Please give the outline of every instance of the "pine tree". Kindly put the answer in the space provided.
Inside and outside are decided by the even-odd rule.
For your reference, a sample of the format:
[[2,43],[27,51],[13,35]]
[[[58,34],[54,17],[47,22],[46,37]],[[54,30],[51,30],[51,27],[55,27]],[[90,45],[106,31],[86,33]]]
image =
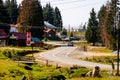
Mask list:
[[106,47],[111,49],[116,50],[117,48],[117,39],[118,41],[117,36],[117,28],[116,24],[117,26],[116,20],[117,18],[115,17],[119,14],[116,15],[116,14],[118,11],[118,5],[117,7],[118,0],[111,0],[111,2],[107,2],[107,5],[102,7],[101,8],[99,12],[98,19],[99,17],[99,25],[101,28],[101,34],[102,40]]
[[51,6],[50,4],[51,3],[47,4],[46,5],[43,9],[43,11],[44,21],[46,21],[53,25],[54,25],[54,10]]
[[118,7],[117,6],[118,0],[111,0],[111,2],[107,2],[107,5],[106,6],[102,6],[100,10],[98,15],[99,21],[99,25],[101,30],[101,34],[102,40],[106,47],[111,49],[116,50],[117,48],[117,33],[116,18],[116,12],[118,11]]
[[62,29],[62,19],[61,14],[58,7],[55,7],[54,18],[54,25],[59,28]]
[[86,39],[89,43],[93,43],[93,46],[95,46],[96,42],[100,41],[99,40],[99,31],[98,22],[96,16],[96,12],[95,14],[94,8],[93,8],[90,14],[90,18],[89,18],[87,30],[85,34]]
[[10,18],[10,23],[15,24],[16,24],[18,15],[18,6],[16,0],[13,0],[9,1],[11,0],[6,0],[5,5],[6,8],[9,14]]
[[0,22],[5,23],[9,23],[10,22],[9,19],[10,21],[9,15],[4,5],[2,0],[0,0]]
[[41,38],[43,35],[43,27],[44,29],[43,24],[44,24],[43,21],[43,14],[41,5],[39,1],[37,0],[23,0],[22,5],[20,8],[20,13],[18,19],[18,23],[19,23],[23,26],[24,26],[22,30],[26,30],[24,31],[25,33],[28,29],[27,30],[27,26],[32,26],[32,28],[30,30],[33,37],[36,37]]
[[44,21],[46,21],[50,23],[51,24],[55,25],[57,27],[57,31],[60,32],[62,29],[63,22],[62,21],[62,17],[60,11],[58,7],[55,7],[55,10],[52,6],[51,8],[50,2],[48,5],[47,3],[45,7],[43,7],[43,11]]
[[116,25],[115,16],[116,18],[117,7],[116,9],[118,1],[119,0],[111,0],[111,2],[109,6],[109,11],[107,16],[107,20],[105,24],[106,28],[107,26],[107,31],[110,36],[110,49],[116,50],[117,48],[117,42],[116,44],[117,40],[117,35],[116,37],[117,34],[116,33],[117,29],[116,31],[117,27],[114,25]]
[[[104,5],[100,8],[100,11],[98,12],[99,26],[100,27],[100,35],[102,40],[102,44],[105,45],[107,48],[110,48],[110,44],[111,42],[110,42],[110,34],[108,34],[108,32],[107,32],[107,27],[105,26],[105,24],[107,20],[107,16],[108,16],[109,8],[108,5],[107,6],[104,6]],[[108,3],[107,3],[108,4]]]

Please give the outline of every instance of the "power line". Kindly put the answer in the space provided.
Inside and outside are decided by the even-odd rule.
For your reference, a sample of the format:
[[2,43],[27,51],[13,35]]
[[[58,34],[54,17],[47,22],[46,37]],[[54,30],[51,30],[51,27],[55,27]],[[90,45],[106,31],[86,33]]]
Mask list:
[[[63,4],[61,5],[66,4],[73,4],[74,3],[86,1],[87,0],[73,0],[71,1],[62,2],[58,3],[59,2],[54,3],[52,2],[53,5],[60,5]],[[48,3],[49,3],[49,2],[48,1]]]
[[[38,2],[40,2],[41,4],[44,4],[44,3],[52,3],[53,5],[60,5],[60,4],[71,4],[71,3],[82,2],[87,0],[71,0],[72,1],[60,0],[60,1],[45,1],[45,2],[44,1],[40,1],[38,0]],[[28,2],[34,2],[34,1],[29,1],[25,3],[28,3]],[[22,4],[22,2],[20,4]],[[37,1],[37,0],[36,0]]]
[[101,4],[101,2],[97,3],[89,4],[86,4],[86,5],[73,7],[61,9],[65,11],[62,12],[73,9],[74,8],[75,9],[84,7],[88,7],[88,6]]
[[52,2],[61,2],[66,0],[63,0],[55,1],[51,0],[53,1],[41,1],[41,3],[45,3]]
[[[27,26],[21,26],[21,25],[17,28],[23,28],[21,27],[28,28],[32,28],[43,29],[45,27],[43,26],[31,26],[25,25]],[[0,24],[5,25],[11,26],[9,25],[11,24],[6,23],[0,23]],[[14,24],[14,26],[15,26],[15,25]]]

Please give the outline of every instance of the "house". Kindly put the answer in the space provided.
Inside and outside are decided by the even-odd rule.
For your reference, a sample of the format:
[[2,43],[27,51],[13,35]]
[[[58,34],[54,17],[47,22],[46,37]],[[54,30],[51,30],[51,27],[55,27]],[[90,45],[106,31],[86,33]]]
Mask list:
[[45,27],[44,32],[45,37],[55,37],[56,35],[56,31],[57,27],[45,21],[44,22],[44,29]]
[[6,44],[7,39],[7,35],[5,31],[2,29],[0,29],[0,46],[5,46]]
[[17,32],[12,32],[9,37],[9,45],[18,46],[26,46],[26,34],[21,33]]
[[56,35],[56,31],[55,31],[52,29],[44,29],[44,33],[45,37],[55,37]]

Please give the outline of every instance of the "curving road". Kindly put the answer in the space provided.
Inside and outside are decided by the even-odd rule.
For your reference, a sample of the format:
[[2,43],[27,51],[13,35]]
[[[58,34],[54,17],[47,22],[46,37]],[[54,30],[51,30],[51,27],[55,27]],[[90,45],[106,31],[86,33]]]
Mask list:
[[86,61],[75,59],[68,57],[68,53],[69,54],[75,50],[76,50],[77,47],[60,47],[50,50],[40,53],[40,56],[38,57],[42,58],[52,61],[57,62],[55,63],[60,63],[58,62],[68,65],[78,65],[84,67],[88,67],[92,68],[96,66],[100,66],[101,69],[106,69],[111,70],[112,69],[111,65],[97,63]]

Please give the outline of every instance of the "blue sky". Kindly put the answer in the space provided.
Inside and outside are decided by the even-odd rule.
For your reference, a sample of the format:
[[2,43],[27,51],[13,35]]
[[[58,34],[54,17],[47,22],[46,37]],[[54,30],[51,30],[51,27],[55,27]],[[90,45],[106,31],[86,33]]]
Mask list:
[[[92,8],[94,8],[96,12],[97,13],[102,5],[105,4],[107,4],[105,3],[109,0],[41,0],[42,7],[43,6],[45,6],[45,4],[50,2],[52,7],[55,7],[56,6],[60,9],[63,21],[63,26],[66,27],[70,26],[73,27],[77,27],[75,28],[79,27],[79,25],[83,24],[88,21],[89,15]],[[21,3],[22,0],[17,0],[18,3]]]

